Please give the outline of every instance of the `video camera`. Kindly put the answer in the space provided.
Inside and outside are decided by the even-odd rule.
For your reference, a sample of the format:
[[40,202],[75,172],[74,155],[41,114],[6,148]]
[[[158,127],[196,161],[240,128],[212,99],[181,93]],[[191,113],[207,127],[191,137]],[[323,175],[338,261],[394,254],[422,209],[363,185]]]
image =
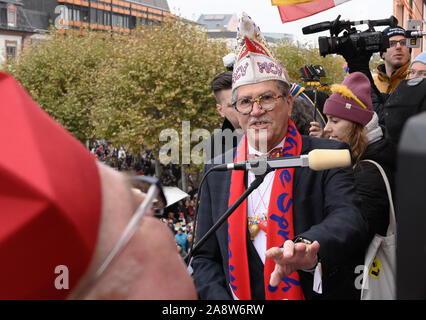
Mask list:
[[300,72],[302,77],[303,82],[319,82],[321,77],[325,77],[325,72],[322,66],[320,65],[315,65],[317,66],[311,65],[305,65],[304,67],[300,68]]
[[[335,21],[323,22],[304,27],[302,30],[303,34],[310,34],[328,30],[330,30],[330,37],[319,37],[319,51],[321,56],[334,53],[342,55],[349,54],[357,54],[382,52],[389,48],[389,38],[381,32],[373,30],[375,26],[386,26],[397,27],[398,21],[393,15],[389,19],[375,20],[363,20],[359,21],[339,20],[341,16],[339,15]],[[366,24],[369,26],[368,30],[360,32],[352,26]],[[343,35],[339,37],[339,34],[344,31]]]

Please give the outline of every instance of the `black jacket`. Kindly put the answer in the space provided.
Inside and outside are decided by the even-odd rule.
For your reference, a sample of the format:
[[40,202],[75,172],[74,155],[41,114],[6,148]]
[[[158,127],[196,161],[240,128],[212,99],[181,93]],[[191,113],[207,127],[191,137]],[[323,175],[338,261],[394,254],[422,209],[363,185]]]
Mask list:
[[243,134],[242,129],[235,129],[230,121],[226,118],[225,118],[221,129],[214,132],[207,141],[206,152],[206,163],[212,163],[212,160],[222,154],[229,150],[231,150],[237,146]]
[[373,109],[377,114],[379,118],[379,125],[386,127],[387,136],[393,144],[398,145],[399,141],[404,125],[408,118],[421,112],[426,111],[426,79],[413,79],[400,81],[398,85],[391,94],[381,93],[376,86],[369,70],[368,63],[354,64],[349,61],[350,69],[350,73],[358,71],[363,73],[370,79],[371,85],[371,94]]
[[[319,295],[313,292],[313,274],[301,271],[299,275],[304,294],[307,299],[359,299],[359,292],[354,288],[355,267],[363,262],[364,253],[368,243],[367,225],[359,210],[360,201],[354,186],[353,172],[350,167],[320,171],[314,171],[307,168],[295,168],[293,203],[294,234],[312,241],[317,240],[320,244],[319,256],[322,263],[323,277],[323,294]],[[228,230],[226,221],[206,242],[194,256],[192,266],[194,271],[193,276],[200,299],[232,299],[229,287],[228,252]],[[228,207],[228,200],[231,176],[231,171],[210,173],[207,177],[200,193],[200,204],[198,212],[197,239],[201,238],[224,213]],[[248,236],[247,244],[252,299],[265,299],[263,274],[264,266]],[[330,149],[349,148],[346,144],[331,140],[302,136],[302,154],[306,154],[313,149],[321,148]],[[209,169],[213,165],[206,165],[205,170]]]
[[399,142],[401,134],[406,121],[411,117],[426,110],[426,79],[412,79],[410,80],[402,80],[400,83],[386,101],[384,105],[384,121],[388,134],[388,136],[396,146]]
[[[378,169],[374,164],[366,162],[360,162],[354,169],[354,173],[356,189],[362,200],[361,207],[361,212],[368,223],[369,236],[370,241],[376,233],[385,236],[389,222],[389,202],[384,181]],[[387,176],[393,192],[394,180],[394,147],[388,139],[381,139],[379,141],[369,144],[361,160],[372,160],[380,164],[383,168]]]

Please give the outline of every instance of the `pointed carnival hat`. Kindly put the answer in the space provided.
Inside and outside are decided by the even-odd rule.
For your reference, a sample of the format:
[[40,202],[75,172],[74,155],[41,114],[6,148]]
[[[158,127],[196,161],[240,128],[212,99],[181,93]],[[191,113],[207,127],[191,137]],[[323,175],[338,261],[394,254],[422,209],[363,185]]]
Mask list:
[[[0,162],[0,299],[61,299],[66,298],[88,267],[95,249],[100,221],[101,207],[101,194],[100,179],[95,160],[82,144],[43,111],[11,76],[0,72],[0,146],[2,153]],[[60,275],[67,276],[69,281],[56,281]]]
[[270,49],[259,28],[244,11],[239,21],[239,26],[237,32],[237,44],[235,50],[236,60],[234,65],[232,87],[233,97],[236,89],[241,86],[271,80],[278,80],[289,84],[283,68]]

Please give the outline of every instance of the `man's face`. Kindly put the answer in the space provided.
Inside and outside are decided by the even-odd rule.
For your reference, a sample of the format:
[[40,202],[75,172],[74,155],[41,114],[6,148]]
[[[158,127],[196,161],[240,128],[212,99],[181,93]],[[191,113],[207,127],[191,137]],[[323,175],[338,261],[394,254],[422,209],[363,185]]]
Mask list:
[[426,65],[421,62],[414,62],[411,67],[410,69],[409,76],[410,79],[415,78],[426,78]]
[[[254,102],[251,114],[245,115],[238,113],[239,124],[247,136],[251,145],[261,152],[266,152],[278,145],[285,136],[287,131],[288,121],[291,114],[292,104],[292,95],[287,95],[289,96],[276,99],[276,105],[274,109],[270,111],[266,111],[259,106],[257,102]],[[244,85],[237,89],[237,100],[244,98],[254,99],[267,94],[274,96],[282,95],[282,92],[278,89],[275,79],[254,84]],[[263,150],[265,146],[266,144],[266,150]]]
[[238,120],[238,113],[235,109],[231,104],[231,94],[232,90],[230,89],[225,89],[220,91],[219,96],[220,100],[220,104],[216,105],[218,111],[221,116],[227,118],[231,123],[235,129],[240,128],[240,126]]
[[[391,45],[387,50],[382,56],[382,57],[386,64],[386,67],[389,67],[393,69],[392,72],[408,62],[410,58],[410,54],[409,49],[406,45],[404,41],[400,41],[407,39],[401,35],[397,35],[390,38],[389,39]],[[395,44],[392,46],[393,42]]]

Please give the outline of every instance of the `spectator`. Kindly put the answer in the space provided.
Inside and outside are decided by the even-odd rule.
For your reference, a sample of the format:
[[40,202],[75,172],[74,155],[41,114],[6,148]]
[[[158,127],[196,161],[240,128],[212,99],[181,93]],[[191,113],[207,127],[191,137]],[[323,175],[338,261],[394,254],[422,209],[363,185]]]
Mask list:
[[314,119],[313,114],[314,110],[313,106],[309,104],[306,100],[298,96],[293,98],[293,106],[291,114],[291,118],[300,134],[305,135],[309,135],[310,124]]
[[374,78],[374,82],[379,91],[386,94],[391,94],[402,80],[406,79],[410,62],[410,50],[407,46],[406,42],[405,31],[402,27],[398,26],[396,27],[388,27],[383,30],[383,34],[388,36],[390,47],[385,52],[381,52],[381,56],[384,61],[385,62],[377,67],[377,74]]
[[192,247],[193,241],[193,234],[192,232],[188,232],[187,236],[187,240],[186,244],[187,252],[189,253]]
[[226,71],[215,76],[215,77],[211,82],[211,91],[213,92],[217,102],[216,107],[218,112],[224,119],[221,130],[213,134],[208,142],[206,150],[207,149],[206,160],[211,160],[228,150],[236,146],[242,134],[240,130],[235,130],[240,128],[237,115],[238,113],[231,104],[232,73],[232,71]]
[[182,228],[179,228],[176,233],[175,238],[177,242],[177,243],[181,245],[183,250],[186,251],[187,249],[186,245],[187,239],[187,235],[183,230]]
[[408,73],[410,79],[418,77],[422,78],[426,78],[426,52],[422,52],[413,60],[410,66]]
[[355,72],[348,75],[339,87],[333,86],[333,93],[326,102],[324,108],[324,112],[328,119],[324,132],[333,139],[348,143],[351,148],[353,161],[356,165],[354,172],[356,189],[362,200],[361,205],[361,212],[368,222],[370,242],[376,233],[385,237],[389,222],[389,201],[387,196],[386,187],[382,177],[375,165],[368,162],[362,162],[362,160],[372,160],[380,164],[384,169],[392,186],[394,166],[393,147],[389,140],[384,138],[382,129],[379,125],[377,114],[372,111],[372,105],[369,80],[363,73]]
[[176,243],[177,251],[182,258],[184,258],[187,254],[188,253],[184,250],[183,250],[182,246],[178,243]]
[[118,152],[118,158],[122,160],[124,160],[126,157],[126,153],[123,147],[120,147],[119,151]]

